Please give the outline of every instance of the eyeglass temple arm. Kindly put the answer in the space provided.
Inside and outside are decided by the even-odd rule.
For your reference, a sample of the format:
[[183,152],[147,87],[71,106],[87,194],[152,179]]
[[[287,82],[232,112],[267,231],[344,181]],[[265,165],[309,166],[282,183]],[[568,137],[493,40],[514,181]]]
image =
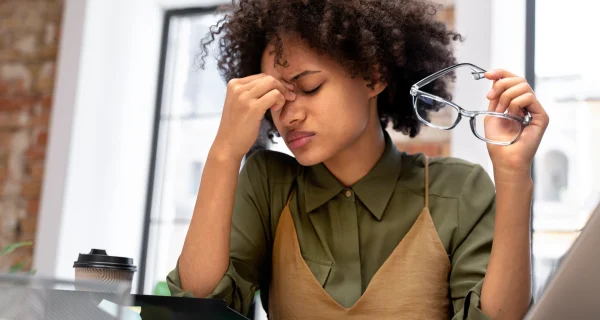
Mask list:
[[457,68],[465,66],[469,67],[472,71],[473,79],[478,80],[484,78],[485,70],[479,67],[469,63],[463,63],[448,67],[437,72],[421,80],[414,85],[413,84],[413,89],[418,89],[426,85],[448,73]]

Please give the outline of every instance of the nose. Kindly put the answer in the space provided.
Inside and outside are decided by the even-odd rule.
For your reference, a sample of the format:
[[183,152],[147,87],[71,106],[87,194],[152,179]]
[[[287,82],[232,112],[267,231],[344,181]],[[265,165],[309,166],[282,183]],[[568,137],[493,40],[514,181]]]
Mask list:
[[280,122],[286,126],[296,125],[300,123],[305,120],[306,116],[306,110],[302,105],[297,99],[293,101],[287,101],[280,112],[279,117]]

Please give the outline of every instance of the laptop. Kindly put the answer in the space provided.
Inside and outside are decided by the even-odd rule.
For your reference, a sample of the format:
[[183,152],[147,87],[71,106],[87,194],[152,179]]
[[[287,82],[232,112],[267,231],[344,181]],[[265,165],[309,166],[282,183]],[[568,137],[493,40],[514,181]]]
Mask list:
[[600,319],[600,204],[598,204],[577,239],[562,260],[559,267],[551,277],[539,299],[530,310],[525,319],[529,320],[578,319]]

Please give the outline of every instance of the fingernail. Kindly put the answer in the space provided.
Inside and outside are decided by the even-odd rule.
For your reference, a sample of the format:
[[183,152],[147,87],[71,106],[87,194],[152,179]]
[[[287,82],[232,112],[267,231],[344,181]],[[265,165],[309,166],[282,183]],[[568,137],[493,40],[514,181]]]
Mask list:
[[487,93],[487,97],[492,98],[494,95],[494,89],[492,89]]
[[296,98],[296,94],[292,91],[288,91],[289,93],[289,97],[292,101],[293,100]]
[[283,84],[290,90],[294,90],[295,87],[294,84],[293,84],[283,81]]
[[495,112],[499,112],[499,113],[503,112],[503,106],[500,104],[498,104],[496,108]]

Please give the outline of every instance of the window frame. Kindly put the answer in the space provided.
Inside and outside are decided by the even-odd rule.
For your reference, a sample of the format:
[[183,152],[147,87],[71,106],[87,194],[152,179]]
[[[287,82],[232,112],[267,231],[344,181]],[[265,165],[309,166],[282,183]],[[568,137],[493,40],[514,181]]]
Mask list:
[[194,7],[188,8],[164,10],[160,49],[159,68],[153,122],[152,139],[146,196],[143,228],[142,233],[142,241],[140,259],[138,266],[138,283],[137,292],[143,294],[145,288],[148,253],[148,248],[150,237],[151,221],[153,206],[154,189],[156,183],[157,159],[159,144],[159,140],[160,122],[163,105],[163,92],[165,89],[165,76],[167,64],[167,55],[172,18],[194,15],[211,14],[215,12],[219,6],[214,6]]

